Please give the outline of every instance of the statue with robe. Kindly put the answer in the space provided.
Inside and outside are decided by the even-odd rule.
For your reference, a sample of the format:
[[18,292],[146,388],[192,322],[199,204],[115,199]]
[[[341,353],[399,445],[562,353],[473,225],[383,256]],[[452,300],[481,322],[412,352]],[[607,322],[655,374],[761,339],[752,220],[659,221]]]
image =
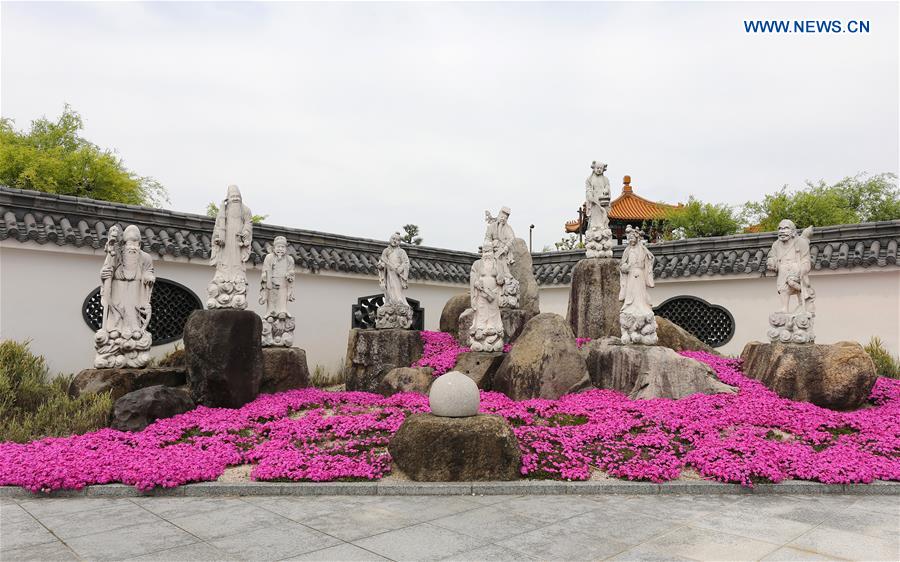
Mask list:
[[656,333],[657,326],[648,289],[654,287],[653,267],[655,259],[651,252],[646,248],[641,231],[628,224],[626,231],[628,244],[624,250],[619,264],[620,276],[620,292],[618,297],[622,304],[620,311],[621,338],[624,343],[655,345],[658,341]]
[[[785,219],[778,224],[778,239],[773,243],[767,258],[767,271],[772,271],[776,273],[777,290],[781,304],[780,310],[769,316],[770,328],[768,334],[771,341],[785,343],[812,343],[815,337],[812,324],[815,313],[815,292],[810,283],[809,274],[812,267],[810,252],[810,238],[812,234],[812,227],[808,227],[798,237],[796,225],[791,220]],[[797,304],[792,310],[791,305],[791,296],[796,297]]]
[[485,240],[482,250],[482,257],[473,264],[470,275],[470,298],[474,316],[469,332],[469,345],[472,351],[484,351],[489,352],[502,351],[504,343],[503,339],[504,331],[500,307],[500,301],[504,279],[501,275],[501,259],[496,256],[496,249],[500,244],[491,240]]
[[514,278],[509,268],[514,262],[512,247],[516,237],[512,227],[507,223],[511,212],[510,208],[503,206],[497,217],[493,217],[489,211],[485,211],[486,228],[485,239],[485,244],[490,241],[494,250],[494,256],[497,261],[498,273],[498,279],[502,280],[503,288],[500,303],[500,308],[518,308],[520,282]]
[[399,233],[394,233],[390,238],[388,247],[384,249],[377,265],[380,285],[384,292],[384,302],[376,311],[376,329],[388,329],[392,328],[409,329],[413,320],[413,311],[406,299],[405,292],[408,287],[410,261],[406,252],[400,245],[401,237]]
[[259,303],[266,307],[263,319],[262,345],[268,347],[279,346],[290,347],[293,342],[293,334],[295,327],[295,321],[293,315],[288,311],[287,304],[295,300],[293,290],[295,275],[294,271],[295,265],[293,257],[287,254],[287,239],[283,236],[277,236],[274,241],[272,252],[266,255],[262,268]]
[[212,309],[222,308],[245,309],[247,305],[246,294],[247,287],[246,270],[246,263],[250,255],[252,239],[252,214],[249,208],[243,204],[239,188],[235,185],[229,185],[227,195],[217,215],[212,238],[211,263],[217,268],[214,277],[208,286],[207,308]]
[[114,226],[110,229],[104,262],[101,272],[101,302],[103,309],[102,327],[95,333],[95,368],[145,367],[151,361],[148,352],[152,343],[152,336],[148,329],[152,311],[151,298],[155,278],[152,257],[142,250],[140,230],[134,225],[129,225],[119,239],[119,226]]
[[586,231],[585,242],[586,254],[587,258],[612,258],[612,234],[609,224],[610,192],[610,184],[604,173],[607,168],[605,163],[595,160],[591,164],[592,172],[585,181],[585,216],[588,224]]

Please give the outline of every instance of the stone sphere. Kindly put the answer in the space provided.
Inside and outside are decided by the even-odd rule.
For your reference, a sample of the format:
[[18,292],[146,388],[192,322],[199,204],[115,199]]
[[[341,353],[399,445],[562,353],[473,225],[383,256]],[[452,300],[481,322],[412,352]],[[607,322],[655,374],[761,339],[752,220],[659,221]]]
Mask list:
[[475,382],[469,376],[457,371],[451,371],[439,377],[433,382],[429,394],[429,404],[433,415],[443,417],[467,417],[477,415],[480,402],[479,390]]

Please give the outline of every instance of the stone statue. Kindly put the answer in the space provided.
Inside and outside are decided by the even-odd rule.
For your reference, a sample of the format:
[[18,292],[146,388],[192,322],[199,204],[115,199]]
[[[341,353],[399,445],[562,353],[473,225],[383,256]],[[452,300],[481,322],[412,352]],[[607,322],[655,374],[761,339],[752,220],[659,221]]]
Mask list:
[[645,245],[641,231],[628,224],[626,231],[628,243],[624,251],[619,265],[620,273],[620,287],[619,300],[623,302],[620,312],[621,338],[623,343],[654,345],[657,343],[657,326],[648,289],[654,287],[653,269],[654,257]]
[[216,218],[212,239],[211,264],[216,266],[216,272],[208,287],[207,309],[245,309],[247,305],[246,294],[247,285],[246,274],[246,262],[250,256],[252,237],[252,214],[249,208],[243,204],[240,192],[236,185],[230,185],[225,199]]
[[[812,267],[809,245],[813,227],[808,227],[798,236],[795,224],[790,220],[785,219],[780,222],[778,228],[778,239],[773,244],[767,257],[767,270],[777,272],[777,289],[781,302],[781,310],[770,315],[768,336],[772,342],[793,343],[812,343],[815,338],[813,330],[813,321],[815,314],[815,290],[810,286],[809,273]],[[791,296],[796,296],[797,306],[791,311],[790,304]]]
[[145,367],[150,361],[148,351],[152,343],[152,336],[147,329],[151,316],[151,296],[155,278],[152,259],[149,254],[141,250],[141,235],[138,227],[131,225],[125,229],[120,241],[119,226],[111,227],[105,249],[106,255],[101,272],[101,303],[103,310],[102,326],[95,334],[96,357],[94,363],[95,368]]
[[470,292],[471,306],[474,311],[474,316],[469,333],[469,345],[472,351],[484,351],[489,352],[502,351],[504,343],[503,338],[503,324],[500,309],[500,300],[502,292],[503,279],[501,275],[501,259],[496,256],[496,248],[500,243],[489,240],[485,240],[482,250],[482,258],[473,263],[470,276]]
[[487,225],[485,236],[485,243],[490,241],[494,250],[494,256],[497,261],[498,277],[501,281],[503,288],[499,305],[503,308],[517,308],[519,304],[519,281],[514,278],[510,271],[510,265],[514,263],[514,259],[511,249],[516,237],[512,227],[507,223],[511,210],[504,206],[499,212],[497,217],[493,217],[489,211],[485,211],[485,218]]
[[272,253],[267,254],[263,262],[260,287],[259,304],[266,306],[265,314],[263,318],[262,345],[266,347],[291,347],[293,343],[293,334],[295,327],[295,320],[292,314],[287,310],[287,303],[295,301],[293,290],[295,276],[294,271],[295,263],[293,257],[287,254],[287,239],[283,236],[277,236],[274,241]]
[[612,258],[612,233],[609,226],[610,186],[608,179],[603,175],[608,165],[595,160],[591,164],[592,172],[585,181],[585,213],[588,223],[585,246],[587,258]]
[[413,320],[413,312],[405,297],[405,291],[408,287],[410,261],[404,249],[400,247],[401,237],[400,233],[395,233],[390,237],[389,246],[384,249],[377,265],[380,285],[384,291],[384,304],[378,308],[376,315],[376,329],[398,328],[403,329],[409,329]]

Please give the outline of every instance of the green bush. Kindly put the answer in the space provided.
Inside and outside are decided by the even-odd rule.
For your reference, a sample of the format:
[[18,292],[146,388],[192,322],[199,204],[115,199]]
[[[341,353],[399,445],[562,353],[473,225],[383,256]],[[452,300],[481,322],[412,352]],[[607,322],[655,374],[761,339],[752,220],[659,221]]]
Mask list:
[[101,394],[86,394],[73,399],[67,394],[72,375],[60,376],[48,381],[48,369],[43,357],[31,354],[28,342],[0,341],[0,442],[6,441],[25,442],[48,436],[64,436],[92,431],[106,426],[112,406],[112,401],[108,392]]
[[864,347],[866,351],[875,363],[877,375],[896,379],[900,378],[900,359],[892,355],[884,348],[883,343],[880,338],[876,336],[871,338],[870,343]]

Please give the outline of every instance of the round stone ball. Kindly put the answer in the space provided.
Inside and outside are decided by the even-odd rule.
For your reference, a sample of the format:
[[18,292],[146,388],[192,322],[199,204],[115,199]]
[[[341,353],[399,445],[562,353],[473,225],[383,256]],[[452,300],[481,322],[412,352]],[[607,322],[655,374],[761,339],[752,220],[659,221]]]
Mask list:
[[468,376],[458,371],[451,371],[437,378],[432,384],[429,394],[429,404],[433,415],[441,417],[468,417],[477,415],[480,402],[479,390],[475,382]]

